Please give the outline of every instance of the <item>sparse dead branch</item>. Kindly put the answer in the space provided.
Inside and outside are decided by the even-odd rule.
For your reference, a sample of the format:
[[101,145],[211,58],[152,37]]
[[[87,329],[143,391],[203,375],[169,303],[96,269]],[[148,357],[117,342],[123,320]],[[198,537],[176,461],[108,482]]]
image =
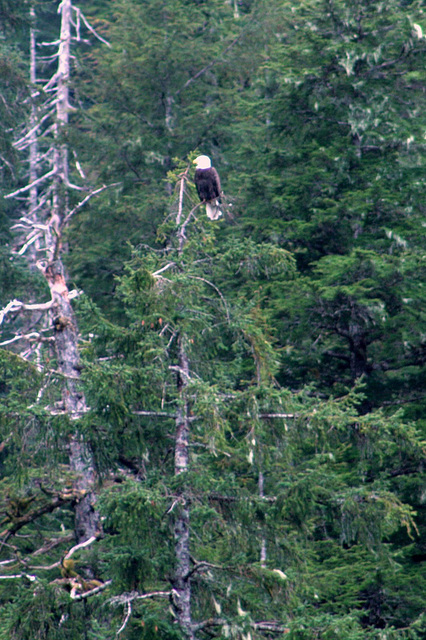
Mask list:
[[4,309],[0,311],[0,326],[3,322],[5,317],[9,314],[18,312],[22,310],[29,311],[44,311],[50,309],[55,304],[53,299],[45,303],[27,304],[15,299],[8,303]]
[[36,180],[29,184],[11,193],[4,196],[5,199],[7,199],[15,197],[30,190],[32,188],[36,186],[45,181],[56,174],[56,167]]
[[82,208],[90,199],[106,190],[115,186],[119,185],[121,183],[114,183],[109,185],[104,185],[88,194],[85,198],[68,213],[64,218],[61,225],[62,228],[66,226],[66,225],[74,214]]
[[91,545],[97,538],[97,536],[91,536],[90,538],[72,547],[64,557],[65,559],[69,559],[77,550],[84,548]]

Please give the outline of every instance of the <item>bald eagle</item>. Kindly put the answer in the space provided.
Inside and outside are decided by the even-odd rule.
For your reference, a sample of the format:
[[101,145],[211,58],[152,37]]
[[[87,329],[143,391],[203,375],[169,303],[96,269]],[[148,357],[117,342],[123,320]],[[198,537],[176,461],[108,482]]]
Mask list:
[[220,199],[221,189],[219,176],[215,168],[211,166],[211,161],[208,156],[202,155],[197,157],[194,161],[196,168],[194,179],[197,190],[200,200],[206,204],[206,215],[212,220],[218,219],[222,214],[220,207]]

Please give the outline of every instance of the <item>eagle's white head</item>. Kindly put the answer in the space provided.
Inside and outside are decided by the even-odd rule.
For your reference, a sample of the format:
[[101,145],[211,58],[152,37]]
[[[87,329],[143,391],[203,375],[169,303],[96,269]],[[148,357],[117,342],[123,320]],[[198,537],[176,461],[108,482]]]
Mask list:
[[197,169],[207,169],[211,168],[211,161],[209,157],[205,155],[200,155],[202,156],[199,156],[193,161],[196,166]]

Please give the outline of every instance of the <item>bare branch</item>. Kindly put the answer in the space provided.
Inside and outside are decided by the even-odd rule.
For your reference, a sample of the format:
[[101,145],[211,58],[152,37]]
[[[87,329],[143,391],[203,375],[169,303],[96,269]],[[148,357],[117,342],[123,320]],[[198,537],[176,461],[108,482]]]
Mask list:
[[0,346],[6,346],[20,340],[37,341],[42,340],[41,336],[39,332],[30,332],[32,333],[24,334],[19,334],[8,340],[6,340],[2,342],[0,342]]
[[107,580],[107,581],[98,586],[91,590],[84,593],[80,594],[73,595],[71,596],[73,600],[82,600],[90,597],[104,590],[109,586],[112,584],[112,580]]
[[291,419],[299,417],[298,414],[277,413],[261,413],[263,414],[259,414],[259,418],[264,419]]
[[149,411],[143,411],[135,410],[131,412],[134,415],[145,416],[164,417],[169,418],[176,419],[177,415],[178,414],[173,414],[165,412]]
[[13,177],[15,177],[15,175],[14,170],[12,165],[4,156],[0,154],[0,159],[9,169]]
[[17,255],[23,255],[31,244],[32,244],[38,239],[42,237],[44,235],[40,232],[37,232],[25,243],[17,253]]
[[180,176],[179,196],[178,205],[178,212],[176,218],[176,224],[179,225],[181,220],[183,209],[183,199],[185,183],[187,179],[189,168],[189,164],[186,169]]
[[50,309],[54,303],[53,299],[48,302],[44,303],[32,304],[26,304],[20,301],[15,299],[8,303],[8,304],[4,309],[0,311],[0,325],[2,324],[5,317],[10,313],[14,313],[21,310],[32,311],[42,310],[42,311]]
[[145,594],[141,594],[135,591],[134,592],[124,593],[118,596],[115,596],[108,601],[108,602],[114,606],[119,606],[135,600],[141,600],[159,597],[162,598],[169,598],[171,593],[170,589],[169,591],[160,591],[150,592]]
[[127,611],[125,617],[121,626],[119,629],[116,633],[116,637],[118,637],[125,628],[126,627],[131,615],[132,611],[132,606],[131,601],[126,602]]
[[8,564],[15,563],[16,563],[16,559],[14,558],[12,559],[11,559],[0,561],[0,566],[4,566]]
[[256,623],[256,622],[252,625],[256,630],[282,634],[290,633],[290,629],[282,624],[276,621],[262,621]]
[[17,574],[8,576],[0,576],[0,580],[16,579],[25,578],[32,582],[37,581],[37,577],[26,573],[19,573],[21,574]]
[[92,544],[97,538],[97,536],[91,536],[90,538],[76,545],[70,549],[68,553],[64,556],[64,559],[68,559],[78,550],[82,548],[84,548]]
[[77,205],[64,217],[62,224],[62,228],[66,225],[72,216],[86,204],[91,198],[109,188],[119,185],[121,183],[114,183],[109,185],[105,185],[95,190],[89,194]]
[[[6,521],[9,520],[10,528],[6,528],[0,533],[0,537],[4,536],[3,544],[10,536],[14,534],[26,525],[36,520],[44,514],[52,512],[59,507],[65,504],[82,498],[81,492],[77,491],[63,492],[55,496],[51,501],[41,505],[21,516],[12,518],[7,517]],[[5,524],[5,519],[4,518],[1,524]]]
[[191,559],[195,564],[194,568],[185,576],[185,580],[187,580],[194,574],[205,569],[209,569],[228,570],[231,568],[229,567],[224,567],[207,562],[203,561],[199,562],[196,562],[192,557]]
[[176,266],[176,263],[172,262],[162,268],[152,274],[153,277],[156,277],[163,272],[168,269],[174,266]]
[[52,176],[56,173],[56,167],[50,171],[28,185],[17,190],[11,193],[4,196],[5,199],[11,198],[28,191],[35,186],[46,180]]
[[183,248],[184,243],[186,239],[186,235],[185,234],[186,228],[190,220],[194,215],[194,212],[204,204],[205,203],[201,202],[196,204],[190,212],[187,218],[180,228],[177,235],[179,243],[179,253],[181,253]]
[[[253,622],[251,625],[252,628],[259,631],[265,631],[271,633],[276,633],[283,634],[291,632],[289,628],[276,621],[263,621],[259,622]],[[193,625],[192,629],[196,632],[211,626],[220,626],[228,624],[228,622],[226,619],[218,618],[211,618],[201,622],[197,624]]]
[[191,380],[191,377],[188,372],[187,372],[181,367],[177,365],[171,365],[167,368],[170,370],[178,372],[186,381]]
[[36,125],[29,130],[22,138],[13,143],[13,146],[19,150],[23,150],[26,148],[27,144],[23,144],[28,141],[28,146],[32,141],[28,139],[31,138],[32,134],[36,132],[40,127],[44,121],[51,117],[54,111],[52,109],[47,113],[38,121]]
[[217,287],[211,282],[206,279],[201,277],[188,275],[189,278],[196,279],[204,282],[210,286],[217,292],[221,299],[225,309],[228,323],[230,322],[230,318],[229,311],[226,301],[223,295]]
[[96,38],[105,44],[109,47],[111,47],[111,44],[99,35],[93,28],[87,20],[81,10],[74,7],[73,7],[77,13],[78,14],[78,18],[81,18],[88,29]]
[[[31,557],[36,557],[45,553],[51,550],[57,546],[66,543],[71,542],[74,538],[74,534],[69,534],[62,537],[57,538],[49,540],[46,544],[35,551],[31,553]],[[49,569],[50,567],[29,566],[30,569]],[[52,567],[56,567],[59,563],[55,563]]]
[[194,632],[196,632],[211,626],[221,626],[227,624],[227,620],[219,618],[211,618],[198,623],[193,625],[192,628]]
[[60,40],[57,40],[49,42],[45,42],[39,43],[38,47],[39,46],[46,46],[44,47],[51,46],[56,46],[60,44]]
[[169,597],[171,592],[169,591],[156,591],[158,592],[153,592],[145,594],[138,594],[135,599],[140,600],[151,598],[159,597],[162,598],[167,598]]

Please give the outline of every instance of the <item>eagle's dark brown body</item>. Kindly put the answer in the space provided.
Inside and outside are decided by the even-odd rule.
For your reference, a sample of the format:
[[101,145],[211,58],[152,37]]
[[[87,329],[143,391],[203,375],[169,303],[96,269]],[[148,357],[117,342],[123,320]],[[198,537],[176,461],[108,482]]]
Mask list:
[[206,169],[196,169],[194,179],[198,194],[201,201],[209,201],[220,197],[221,189],[219,176],[214,166]]
[[221,188],[219,176],[215,168],[211,166],[211,161],[208,156],[202,155],[196,158],[193,162],[197,165],[194,177],[195,183],[200,200],[205,203],[207,217],[212,220],[217,220],[222,214],[220,207],[220,202]]

